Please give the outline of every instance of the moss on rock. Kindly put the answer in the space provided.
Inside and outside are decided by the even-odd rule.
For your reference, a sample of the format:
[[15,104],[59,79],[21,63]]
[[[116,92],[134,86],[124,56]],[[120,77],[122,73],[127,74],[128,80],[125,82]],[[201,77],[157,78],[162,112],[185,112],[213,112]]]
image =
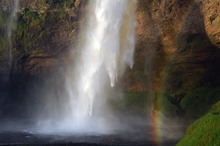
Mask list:
[[186,96],[183,99],[180,104],[183,109],[189,116],[197,118],[206,113],[216,101],[220,100],[220,88],[199,88],[188,92]]
[[219,140],[220,134],[220,127],[219,123],[220,119],[220,102],[218,102],[218,103],[214,105],[211,111],[204,116],[198,120],[191,124],[187,130],[185,137],[176,145],[178,146],[219,146],[220,144],[220,138]]

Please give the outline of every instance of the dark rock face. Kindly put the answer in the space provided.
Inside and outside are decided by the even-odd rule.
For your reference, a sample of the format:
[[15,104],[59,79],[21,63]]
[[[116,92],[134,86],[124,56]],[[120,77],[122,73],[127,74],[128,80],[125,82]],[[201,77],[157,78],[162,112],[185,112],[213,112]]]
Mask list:
[[83,2],[80,0],[50,1],[32,0],[34,1],[24,0],[19,0],[20,7],[17,13],[18,15],[17,27],[12,36],[13,48],[13,65],[10,70],[8,66],[8,57],[3,58],[2,56],[8,56],[8,50],[5,50],[4,43],[7,35],[4,30],[8,27],[3,24],[7,22],[7,17],[12,10],[13,1],[7,0],[8,1],[2,0],[0,4],[0,62],[0,104],[1,108],[0,112],[0,116],[11,116],[19,117],[26,116],[28,108],[27,103],[33,100],[30,93],[33,88],[41,88],[44,83],[44,78],[51,76],[57,71],[57,66],[62,66],[62,62],[65,62],[65,54],[68,54],[68,49],[74,48],[74,43],[77,39],[77,35],[79,30],[79,24],[80,8],[83,7]]
[[[141,52],[147,52],[143,58],[150,58],[150,60],[140,61],[141,63],[147,65],[150,61],[151,67],[147,72],[151,72],[151,84],[151,88],[156,98],[163,98],[176,106],[177,110],[177,114],[181,114],[197,117],[204,113],[211,105],[220,99],[219,96],[219,88],[220,82],[219,78],[220,68],[220,52],[218,43],[220,39],[218,36],[219,30],[216,26],[217,22],[219,25],[219,14],[218,16],[219,6],[218,1],[211,1],[207,0],[203,1],[197,1],[189,0],[185,1],[175,0],[168,0],[156,1],[147,0],[143,1],[139,1],[137,16],[138,20],[137,37],[137,52],[141,47]],[[200,94],[197,90],[203,91],[208,90],[208,92]],[[204,100],[206,101],[210,101],[207,105],[203,105]],[[199,107],[199,108],[193,110],[192,105]],[[198,113],[190,113],[194,110],[198,110]],[[157,94],[163,92],[162,96],[158,97]],[[204,107],[206,110],[202,110]]]
[[[22,67],[24,69],[26,64],[33,64],[25,61],[33,62],[30,60],[38,58],[38,62],[42,61],[43,62],[48,58],[50,61],[50,58],[58,58],[64,54],[68,54],[68,50],[74,48],[74,45],[78,38],[79,26],[80,20],[79,20],[82,10],[84,6],[84,1],[78,0],[52,1],[48,0],[48,1],[35,0],[31,1],[27,0],[19,0],[19,9],[17,13],[18,17],[16,30],[13,33],[12,39],[13,45],[13,56],[14,72],[21,72]],[[3,25],[9,20],[7,18],[12,10],[13,1],[6,1],[2,0],[1,3],[2,8],[0,8],[0,24],[0,49],[1,47],[0,54],[1,59],[0,70],[2,71],[7,70],[7,62],[8,58],[3,55],[7,56],[8,52],[7,49],[5,50],[6,33],[7,26]],[[40,56],[47,56],[49,57],[38,57]],[[34,66],[34,70],[38,70]],[[26,68],[31,72],[30,68]],[[40,70],[44,70],[41,68],[38,69]],[[45,69],[47,66],[45,64]]]

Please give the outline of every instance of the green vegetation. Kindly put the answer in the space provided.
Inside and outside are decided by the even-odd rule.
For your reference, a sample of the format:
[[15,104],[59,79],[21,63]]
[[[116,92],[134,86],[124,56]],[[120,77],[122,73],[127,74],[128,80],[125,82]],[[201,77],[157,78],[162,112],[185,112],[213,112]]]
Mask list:
[[177,115],[178,111],[178,106],[177,106],[170,101],[169,100],[167,96],[168,95],[166,95],[162,92],[157,92],[159,93],[155,93],[154,100],[153,99],[154,107],[155,109],[162,112],[164,115],[168,116],[172,116]]
[[7,23],[5,22],[9,21],[7,19],[9,16],[9,14],[5,12],[4,14],[4,12],[0,12],[0,61],[8,60],[7,59],[8,50],[7,48],[8,44],[6,31],[7,29]]
[[45,14],[40,14],[39,12],[26,9],[24,13],[19,14],[18,18],[18,22],[17,27],[15,34],[16,35],[15,40],[16,48],[15,55],[18,56],[29,55],[33,53],[31,52],[36,50],[34,49],[39,49],[40,46],[42,41],[48,37],[47,34],[49,32],[44,31],[45,27]]
[[131,111],[136,111],[134,112],[142,113],[146,112],[146,108],[149,106],[149,102],[150,100],[148,96],[147,98],[147,93],[137,92],[133,92],[131,93],[127,93],[125,99],[125,107]]
[[187,130],[185,137],[176,145],[178,146],[219,146],[220,144],[220,123],[219,125],[220,117],[220,102],[218,102],[218,103],[214,105],[210,112],[192,124],[190,126]]
[[[62,22],[66,20],[71,20],[70,18],[73,16],[76,8],[79,4],[79,0],[47,0],[45,1],[33,2],[26,7],[27,8],[20,9],[18,13],[17,12],[18,18],[16,30],[12,33],[13,53],[13,57],[18,60],[24,56],[28,56],[33,54],[44,53],[48,53],[49,49],[55,49],[48,46],[48,42],[52,42],[52,38],[55,34],[57,30],[53,29]],[[0,56],[2,60],[7,60],[7,37],[5,31],[9,13],[4,11],[0,13],[0,54],[4,55],[6,56]],[[57,50],[53,50],[54,52]]]
[[144,114],[146,113],[147,109],[148,108],[150,104],[149,104],[151,99],[148,97],[147,93],[143,92],[129,92],[128,94],[127,92],[121,100],[116,99],[118,100],[111,99],[109,100],[110,106],[114,109],[112,110],[119,111],[125,111],[129,113]]
[[181,106],[188,115],[189,116],[197,118],[205,114],[211,107],[211,106],[219,100],[220,100],[220,88],[200,88],[193,90],[187,93],[185,97],[183,99],[180,104]]
[[73,8],[75,6],[76,0],[55,0],[57,1],[51,0],[46,0],[46,5],[47,3],[50,7],[51,8],[55,9],[66,8]]
[[218,87],[200,87],[202,88],[188,89],[180,88],[172,92],[163,94],[159,94],[158,96],[160,100],[159,101],[160,105],[162,105],[161,108],[163,108],[163,112],[167,113],[167,115],[178,115],[187,117],[192,118],[198,118],[204,115],[211,107],[214,104],[219,100],[220,100],[220,88]]

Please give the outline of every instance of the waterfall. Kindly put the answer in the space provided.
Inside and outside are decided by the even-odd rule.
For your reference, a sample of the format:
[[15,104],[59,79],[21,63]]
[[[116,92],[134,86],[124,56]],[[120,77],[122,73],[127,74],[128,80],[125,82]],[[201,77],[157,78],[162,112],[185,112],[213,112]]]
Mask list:
[[[3,8],[2,9],[2,14],[4,14],[3,20],[4,24],[3,23],[2,29],[4,30],[2,34],[1,33],[4,42],[0,47],[3,47],[1,48],[0,60],[3,65],[4,71],[4,76],[0,77],[0,81],[2,81],[5,83],[0,88],[4,88],[3,89],[2,93],[0,90],[1,97],[0,100],[0,107],[4,107],[4,102],[6,101],[8,94],[8,88],[10,83],[9,82],[13,59],[13,49],[12,34],[15,29],[16,29],[17,17],[17,12],[19,4],[19,0],[3,0],[0,2]],[[1,114],[1,110],[0,112]]]
[[[78,127],[83,127],[92,122],[89,119],[94,119],[101,115],[103,117],[101,113],[106,110],[106,101],[108,97],[108,92],[114,89],[115,84],[122,76],[127,66],[132,67],[133,63],[133,56],[135,44],[136,9],[136,0],[92,0],[88,2],[88,10],[85,23],[81,29],[81,36],[79,42],[78,49],[80,50],[77,58],[72,61],[69,66],[70,70],[66,75],[66,88],[67,90],[71,108],[69,112],[73,121],[73,124]],[[76,62],[78,63],[73,67],[72,65]],[[71,57],[75,57],[74,52]]]
[[7,33],[6,31],[7,35],[8,47],[8,53],[9,51],[8,56],[9,54],[8,59],[8,60],[9,72],[12,66],[13,58],[13,52],[12,48],[13,50],[12,37],[12,32],[16,29],[17,19],[17,13],[19,6],[19,0],[13,0],[12,9],[8,20],[7,29]]
[[[119,123],[117,118],[109,107],[109,98],[115,98],[115,92],[117,92],[118,85],[117,83],[121,78],[128,67],[132,68],[133,64],[133,57],[135,45],[136,19],[136,0],[89,0],[87,4],[86,10],[83,17],[80,30],[79,38],[77,46],[72,48],[68,58],[66,58],[67,62],[65,69],[60,77],[62,81],[57,84],[52,85],[51,91],[47,91],[49,90],[48,86],[45,87],[44,96],[40,102],[41,103],[39,113],[37,116],[37,127],[36,129],[42,132],[63,132],[86,133],[107,133],[112,132],[119,127],[123,127]],[[63,83],[62,77],[64,77],[64,81]]]

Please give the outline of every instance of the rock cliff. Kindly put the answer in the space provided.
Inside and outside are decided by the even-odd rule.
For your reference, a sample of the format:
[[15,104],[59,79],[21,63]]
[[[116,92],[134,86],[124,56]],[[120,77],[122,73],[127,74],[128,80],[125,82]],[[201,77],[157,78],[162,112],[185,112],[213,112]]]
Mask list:
[[[207,0],[203,1],[195,0],[188,0],[184,1],[178,0],[147,0],[143,1],[139,1],[137,16],[138,20],[137,37],[137,52],[139,51],[144,54],[141,62],[145,65],[146,70],[146,63],[148,67],[147,72],[151,72],[151,78],[151,88],[154,94],[155,98],[163,98],[163,100],[167,100],[177,107],[175,108],[170,108],[178,114],[183,115],[189,115],[193,117],[198,117],[208,110],[212,104],[219,100],[219,89],[220,79],[219,75],[220,59],[219,40],[220,42],[218,24],[220,24],[219,5],[219,1],[213,1]],[[163,109],[171,109],[162,103]],[[162,107],[155,107],[156,109]],[[209,102],[206,104],[203,102]]]

